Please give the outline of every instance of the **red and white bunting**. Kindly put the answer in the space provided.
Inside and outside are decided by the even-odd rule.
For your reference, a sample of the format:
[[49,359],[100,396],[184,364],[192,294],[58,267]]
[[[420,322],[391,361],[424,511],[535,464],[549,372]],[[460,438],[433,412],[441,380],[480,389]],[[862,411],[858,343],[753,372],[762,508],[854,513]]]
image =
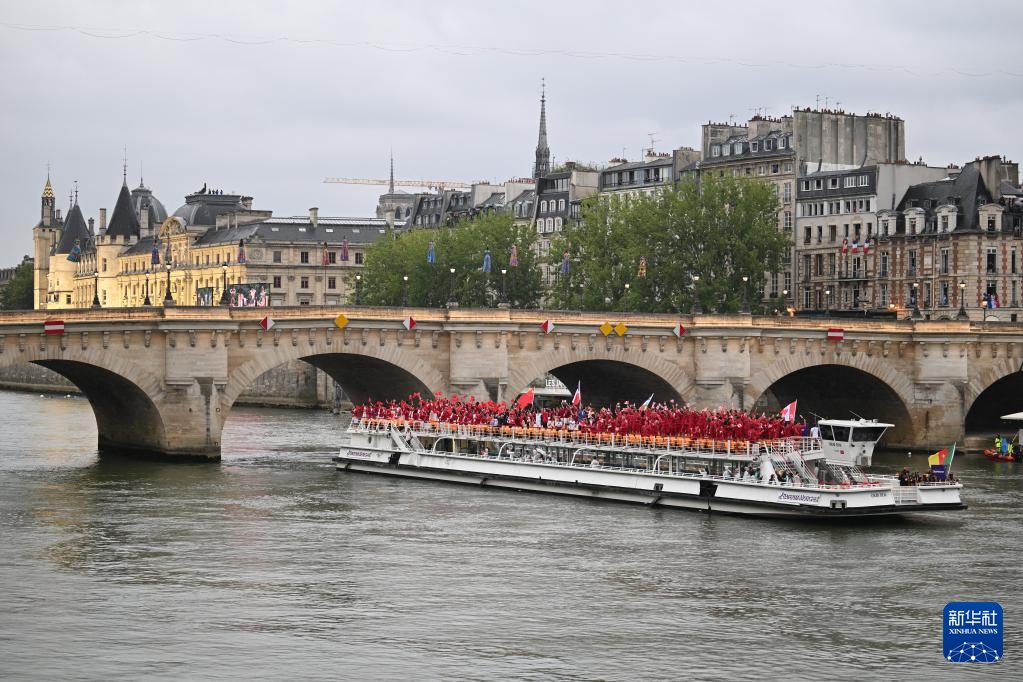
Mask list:
[[555,328],[555,324],[549,320],[545,320],[540,326],[541,330],[546,334],[550,334]]
[[410,315],[402,320],[402,324],[405,329],[409,331],[413,330],[416,326],[416,321]]
[[268,315],[261,319],[259,325],[265,332],[274,327],[275,321]]
[[51,334],[64,334],[64,320],[48,320],[44,322],[44,334],[50,335]]
[[685,335],[686,329],[681,323],[677,323],[672,329],[675,336],[680,338]]
[[844,339],[844,330],[840,328],[829,328],[827,332],[827,339],[831,341],[840,341]]

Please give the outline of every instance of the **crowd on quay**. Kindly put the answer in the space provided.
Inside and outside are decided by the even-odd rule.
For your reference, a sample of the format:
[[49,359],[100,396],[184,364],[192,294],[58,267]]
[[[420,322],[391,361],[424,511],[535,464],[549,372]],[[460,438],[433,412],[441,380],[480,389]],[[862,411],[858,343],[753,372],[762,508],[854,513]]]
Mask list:
[[538,408],[530,403],[524,405],[477,401],[473,398],[462,399],[456,395],[445,397],[439,394],[429,399],[416,392],[404,400],[372,401],[354,407],[353,417],[357,419],[383,419],[407,422],[420,422],[499,427],[503,426],[562,430],[587,434],[607,434],[653,436],[670,436],[756,442],[793,436],[810,436],[810,429],[804,421],[785,421],[779,416],[752,414],[733,409],[695,410],[673,402],[638,405],[625,401],[612,407],[574,406],[563,400],[561,406]]

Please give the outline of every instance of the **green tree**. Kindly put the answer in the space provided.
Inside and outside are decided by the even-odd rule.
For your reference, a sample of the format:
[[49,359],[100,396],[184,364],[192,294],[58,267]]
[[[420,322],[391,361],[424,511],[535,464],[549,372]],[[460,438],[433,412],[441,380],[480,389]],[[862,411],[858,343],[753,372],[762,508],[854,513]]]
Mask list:
[[28,310],[33,309],[33,264],[29,261],[23,261],[16,269],[13,277],[0,293],[0,308],[7,310]]
[[[569,252],[571,265],[568,277],[560,277],[551,294],[554,305],[603,310],[627,310],[650,312],[687,312],[692,308],[696,286],[704,308],[732,312],[740,309],[745,288],[755,309],[763,297],[765,271],[779,271],[789,239],[777,230],[778,199],[772,184],[743,178],[706,178],[699,183],[689,180],[648,195],[599,195],[584,201],[580,223],[568,225],[561,238],[552,247],[551,263],[560,264],[564,250]],[[645,274],[640,274],[640,260],[645,257]]]
[[[504,213],[477,217],[450,227],[411,230],[400,234],[390,234],[367,249],[362,302],[375,305],[401,305],[403,290],[403,276],[408,275],[408,305],[418,307],[441,307],[446,305],[452,283],[456,300],[462,307],[484,307],[496,305],[500,300],[502,283],[501,269],[507,269],[507,296],[512,307],[537,307],[541,297],[541,278],[535,251],[535,232],[527,227],[515,225],[512,216]],[[519,266],[512,268],[508,266],[513,243],[517,248]],[[483,263],[486,250],[491,253],[491,273],[483,273]],[[436,263],[428,264],[427,255],[431,240],[434,244]]]

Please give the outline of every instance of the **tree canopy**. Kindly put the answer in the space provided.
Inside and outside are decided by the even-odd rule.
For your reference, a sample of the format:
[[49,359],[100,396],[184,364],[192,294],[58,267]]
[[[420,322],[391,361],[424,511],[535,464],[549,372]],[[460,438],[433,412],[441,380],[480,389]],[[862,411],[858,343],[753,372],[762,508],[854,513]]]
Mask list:
[[[537,307],[541,297],[541,277],[534,248],[535,232],[527,226],[516,226],[510,214],[482,215],[449,228],[412,230],[380,239],[367,250],[363,279],[363,303],[377,305],[401,305],[403,292],[403,276],[408,275],[408,303],[416,307],[443,307],[448,300],[449,288],[453,282],[455,298],[461,306],[484,307],[496,305],[500,301],[502,282],[501,269],[507,269],[507,296],[511,307]],[[509,262],[513,244],[517,247],[518,267],[510,267]],[[488,274],[482,270],[487,249],[490,253],[491,270]],[[435,263],[426,260],[431,241],[434,245]]]
[[650,194],[598,195],[584,201],[580,222],[567,225],[562,235],[552,243],[551,263],[560,267],[565,250],[570,256],[569,275],[561,275],[550,296],[554,305],[600,310],[629,310],[649,312],[687,312],[693,307],[695,288],[705,309],[734,312],[740,309],[745,287],[755,310],[763,297],[765,272],[779,272],[790,240],[777,229],[778,200],[774,186],[760,180],[705,177],[699,184],[691,179]]
[[33,306],[33,262],[24,260],[16,269],[13,277],[0,293],[0,307],[4,310],[31,310]]

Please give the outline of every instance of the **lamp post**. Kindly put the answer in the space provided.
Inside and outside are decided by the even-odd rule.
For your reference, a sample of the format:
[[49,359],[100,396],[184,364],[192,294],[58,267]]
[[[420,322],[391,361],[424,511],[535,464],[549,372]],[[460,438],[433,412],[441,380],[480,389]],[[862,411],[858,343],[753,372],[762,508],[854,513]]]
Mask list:
[[457,307],[457,301],[455,297],[454,286],[454,276],[456,269],[453,267],[449,267],[449,294],[447,304],[448,308]]
[[143,305],[146,306],[150,306],[152,305],[149,292],[149,268],[145,272],[145,290],[144,288],[145,295]]
[[750,313],[750,307],[748,293],[748,287],[749,277],[745,275],[742,276],[743,286],[743,293],[742,308],[741,312],[746,314]]
[[173,307],[175,303],[171,293],[171,262],[165,263],[166,277],[166,290],[163,303],[164,307]]
[[700,279],[700,275],[692,275],[693,283],[693,304],[692,315],[705,313],[700,301],[698,288]]
[[831,292],[830,288],[825,290],[825,311],[826,317],[830,317],[830,300]]
[[913,308],[911,316],[914,319],[921,319],[922,315],[919,306],[919,282],[913,282],[912,286],[913,290]]
[[361,274],[356,274],[356,298],[355,305],[361,305],[361,281],[362,277]]
[[94,270],[93,274],[95,283],[94,292],[94,297],[92,303],[92,308],[100,308],[101,304],[99,298],[98,290],[99,274],[98,270]]
[[966,284],[962,280],[958,283],[960,307],[956,317],[957,320],[969,320],[969,317],[965,309],[965,292]]
[[222,263],[223,283],[222,295],[220,299],[220,305],[223,306],[229,304],[228,292],[227,287],[227,278],[228,266],[226,262]]
[[508,307],[507,288],[507,269],[503,268],[501,270],[502,279],[502,283],[500,307]]
[[623,298],[623,312],[628,312],[628,297],[630,289],[630,283],[626,282],[624,285],[625,292]]
[[403,275],[403,286],[402,303],[402,307],[408,307],[408,286],[409,279],[408,275]]

